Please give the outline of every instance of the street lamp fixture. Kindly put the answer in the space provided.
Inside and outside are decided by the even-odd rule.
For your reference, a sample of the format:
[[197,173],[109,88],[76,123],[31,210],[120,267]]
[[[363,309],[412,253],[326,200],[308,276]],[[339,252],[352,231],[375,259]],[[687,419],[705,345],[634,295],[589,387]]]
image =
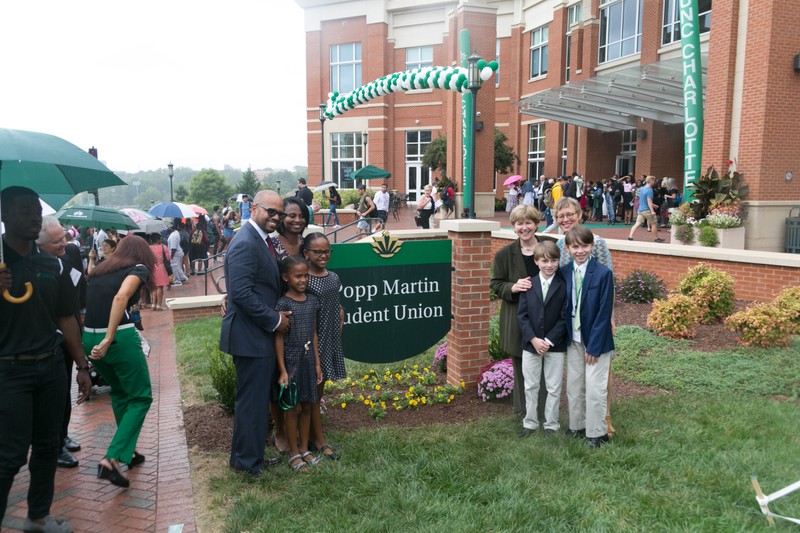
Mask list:
[[277,190],[277,192],[280,196],[281,184],[281,180],[279,179],[276,180]]
[[475,175],[476,173],[476,153],[475,144],[477,128],[477,94],[481,86],[480,70],[477,63],[481,59],[475,50],[473,54],[467,58],[468,66],[468,88],[472,95],[472,129],[470,137],[470,153],[471,161],[469,181],[470,186],[469,193],[469,219],[476,219],[475,191],[476,185]]
[[173,188],[173,181],[174,171],[173,173],[174,167],[171,161],[168,165],[168,174],[170,181],[170,201],[174,203]]
[[321,126],[321,182],[325,182],[325,144],[324,123],[326,119],[325,110],[327,106],[324,102],[319,105],[319,118]]
[[362,135],[363,151],[363,165],[366,166],[367,164],[367,151],[368,137],[368,133],[363,131]]

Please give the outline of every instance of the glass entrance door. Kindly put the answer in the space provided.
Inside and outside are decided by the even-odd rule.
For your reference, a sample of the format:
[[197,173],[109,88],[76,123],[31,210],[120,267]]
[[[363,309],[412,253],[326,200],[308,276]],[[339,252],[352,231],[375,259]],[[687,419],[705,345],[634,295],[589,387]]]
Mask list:
[[424,186],[430,183],[430,169],[417,163],[415,164],[407,164],[406,175],[407,182],[406,187],[409,202],[416,202],[420,197],[422,195]]
[[616,173],[620,178],[625,176],[629,174],[636,176],[635,171],[635,164],[636,156],[634,155],[623,154],[616,157]]

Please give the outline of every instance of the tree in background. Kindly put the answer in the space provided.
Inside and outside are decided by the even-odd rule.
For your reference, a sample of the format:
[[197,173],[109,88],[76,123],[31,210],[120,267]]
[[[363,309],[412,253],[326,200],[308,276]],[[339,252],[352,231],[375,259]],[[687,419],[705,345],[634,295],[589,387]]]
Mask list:
[[220,204],[223,200],[229,198],[234,192],[231,187],[227,184],[224,177],[219,171],[212,169],[203,169],[197,175],[192,178],[189,188],[189,201],[193,203],[207,208],[211,206]]
[[277,182],[279,179],[281,183],[280,188],[281,195],[297,187],[297,178],[295,178],[293,173],[287,170],[278,170],[269,173],[264,179],[264,185],[271,190],[277,190]]
[[520,164],[520,159],[510,146],[506,145],[507,136],[495,127],[494,144],[494,169],[496,174],[506,174],[514,170],[515,166]]
[[[511,147],[506,144],[507,136],[498,129],[495,129],[494,140],[494,172],[500,174],[505,174],[511,172],[515,166],[519,164],[520,160]],[[442,178],[446,178],[447,143],[445,135],[440,135],[429,144],[426,149],[422,159],[422,164],[434,171],[439,170]]]
[[180,185],[175,189],[174,196],[175,200],[179,202],[184,202],[189,195],[188,191],[184,185]]
[[421,162],[432,171],[440,170],[441,177],[446,178],[447,146],[446,136],[440,135],[427,146]]
[[152,205],[162,202],[164,194],[163,190],[152,186],[149,187],[133,199],[133,205],[145,211],[149,210]]
[[241,179],[236,187],[235,193],[247,194],[252,199],[259,190],[261,189],[261,184],[258,179],[255,172],[249,167],[243,174]]

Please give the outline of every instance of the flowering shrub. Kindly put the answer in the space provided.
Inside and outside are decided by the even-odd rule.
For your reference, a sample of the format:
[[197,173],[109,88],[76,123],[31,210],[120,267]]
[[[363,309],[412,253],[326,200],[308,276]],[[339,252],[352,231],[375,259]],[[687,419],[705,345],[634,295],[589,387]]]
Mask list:
[[705,324],[717,323],[730,315],[733,310],[735,293],[734,288],[734,279],[726,272],[716,269],[705,263],[700,263],[686,273],[681,279],[678,286],[678,292],[693,299],[702,312],[701,322]]
[[670,225],[677,226],[688,224],[687,219],[687,215],[682,209],[676,209],[671,212],[669,216],[669,221]]
[[371,370],[360,378],[349,377],[335,382],[329,380],[325,382],[325,393],[330,395],[330,405],[342,409],[360,405],[364,406],[370,415],[377,420],[384,418],[389,410],[399,411],[409,409],[414,410],[424,406],[439,403],[451,403],[457,394],[461,393],[465,385],[455,386],[448,384],[440,384],[440,378],[428,367],[421,368],[417,365],[409,366],[405,364],[400,368],[393,370],[386,369],[383,374]]
[[792,321],[794,334],[800,334],[800,286],[797,286],[785,289],[775,298],[774,303],[776,306],[787,311],[790,319]]
[[741,344],[745,346],[758,346],[762,347],[787,346],[794,328],[791,322],[790,313],[774,304],[757,303],[749,306],[745,309],[730,316],[725,322],[726,327],[738,332],[740,336]]
[[627,276],[617,283],[616,293],[623,302],[633,303],[647,303],[666,295],[666,284],[654,274],[641,269],[636,269]]
[[673,223],[675,227],[675,236],[677,239],[685,244],[689,244],[693,242],[695,234],[693,225],[687,223],[679,225]]
[[710,214],[704,219],[710,227],[723,229],[740,227],[743,224],[740,218],[725,214]]
[[439,346],[435,352],[433,360],[433,366],[438,372],[442,373],[446,371],[447,365],[447,357],[448,343],[444,342]]
[[493,399],[500,399],[508,396],[513,392],[514,374],[513,367],[510,358],[494,363],[486,370],[482,373],[478,386],[478,394],[484,402]]
[[709,208],[708,215],[722,215],[738,219],[741,219],[741,206],[739,202],[732,202],[728,203],[718,202],[713,202]]
[[655,300],[650,313],[647,318],[647,327],[653,330],[656,334],[674,339],[689,338],[694,337],[700,314],[700,309],[692,298],[679,294],[672,294],[665,300]]

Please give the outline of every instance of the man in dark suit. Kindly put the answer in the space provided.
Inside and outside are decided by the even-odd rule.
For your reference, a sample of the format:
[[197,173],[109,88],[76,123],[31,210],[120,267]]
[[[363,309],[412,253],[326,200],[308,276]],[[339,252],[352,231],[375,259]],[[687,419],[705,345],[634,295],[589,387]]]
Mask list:
[[[265,465],[264,455],[268,426],[269,396],[276,359],[274,344],[274,332],[287,332],[289,327],[288,312],[279,313],[274,309],[280,294],[280,282],[277,260],[267,236],[276,229],[280,220],[285,217],[282,200],[276,192],[263,190],[256,194],[251,207],[251,217],[233,238],[227,252],[224,268],[228,292],[227,307],[222,323],[219,349],[232,355],[237,375],[233,437],[230,464],[233,468],[258,475]],[[265,464],[273,464],[278,461],[270,459]]]

